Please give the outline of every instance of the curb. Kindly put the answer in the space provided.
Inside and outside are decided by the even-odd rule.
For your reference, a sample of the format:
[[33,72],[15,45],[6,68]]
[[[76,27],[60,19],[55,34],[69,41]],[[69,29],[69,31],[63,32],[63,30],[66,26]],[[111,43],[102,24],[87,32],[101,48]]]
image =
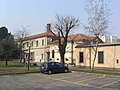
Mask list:
[[23,74],[36,73],[40,73],[40,71],[36,71],[38,72],[27,72],[15,73],[4,73],[2,74],[1,72],[0,76],[7,75],[18,75]]

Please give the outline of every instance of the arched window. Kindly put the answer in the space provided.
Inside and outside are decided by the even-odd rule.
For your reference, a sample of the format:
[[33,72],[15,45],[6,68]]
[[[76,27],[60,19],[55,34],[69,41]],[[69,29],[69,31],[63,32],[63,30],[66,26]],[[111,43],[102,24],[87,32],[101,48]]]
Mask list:
[[54,50],[52,50],[52,58],[54,58]]

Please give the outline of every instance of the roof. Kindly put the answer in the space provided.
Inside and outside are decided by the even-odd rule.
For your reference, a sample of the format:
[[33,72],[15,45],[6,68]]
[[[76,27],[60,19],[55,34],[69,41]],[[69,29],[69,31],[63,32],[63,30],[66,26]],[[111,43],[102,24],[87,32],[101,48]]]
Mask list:
[[[80,41],[85,40],[89,40],[89,37],[85,35],[81,34],[72,34],[74,35],[69,35],[68,38],[68,42],[71,41],[75,41],[82,40]],[[58,43],[58,40],[56,40],[51,43]],[[63,38],[60,39],[63,41]]]
[[26,37],[25,39],[24,37],[24,40],[28,40],[37,38],[42,37],[50,36],[54,37],[57,36],[57,35],[50,31],[48,32],[46,32],[34,35]]
[[[120,43],[99,43],[98,45],[99,47],[106,46],[119,46],[120,44]],[[88,44],[90,45],[78,45],[74,48],[82,48],[93,47],[97,45],[95,44],[90,44],[92,45]]]
[[80,40],[89,40],[89,37],[85,35],[81,34],[75,34],[73,35],[69,35],[68,37],[68,41],[75,40],[73,41]]

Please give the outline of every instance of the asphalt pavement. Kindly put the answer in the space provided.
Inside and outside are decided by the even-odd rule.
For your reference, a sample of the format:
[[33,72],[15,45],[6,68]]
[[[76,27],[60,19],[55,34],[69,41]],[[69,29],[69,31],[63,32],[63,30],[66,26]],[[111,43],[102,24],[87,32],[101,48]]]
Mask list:
[[40,73],[25,74],[15,75],[6,75],[0,76],[0,90],[120,90],[120,77],[118,76],[109,76],[98,74],[94,74],[78,72],[74,72],[70,73],[62,73],[49,75]]

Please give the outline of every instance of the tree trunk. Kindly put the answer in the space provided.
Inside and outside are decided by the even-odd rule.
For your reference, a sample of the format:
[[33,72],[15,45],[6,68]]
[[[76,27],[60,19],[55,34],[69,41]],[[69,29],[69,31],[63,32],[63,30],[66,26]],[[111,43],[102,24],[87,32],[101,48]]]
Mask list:
[[22,53],[20,53],[20,64],[22,61]]
[[8,65],[8,61],[6,59],[6,67]]
[[89,52],[90,56],[89,54],[89,58],[90,70],[91,68],[91,45],[90,47]]
[[64,55],[66,54],[60,54],[61,59],[61,63],[64,65],[65,64],[64,59]]
[[96,46],[95,53],[92,66],[92,70],[94,70],[95,58],[96,60],[97,53],[98,43]]

